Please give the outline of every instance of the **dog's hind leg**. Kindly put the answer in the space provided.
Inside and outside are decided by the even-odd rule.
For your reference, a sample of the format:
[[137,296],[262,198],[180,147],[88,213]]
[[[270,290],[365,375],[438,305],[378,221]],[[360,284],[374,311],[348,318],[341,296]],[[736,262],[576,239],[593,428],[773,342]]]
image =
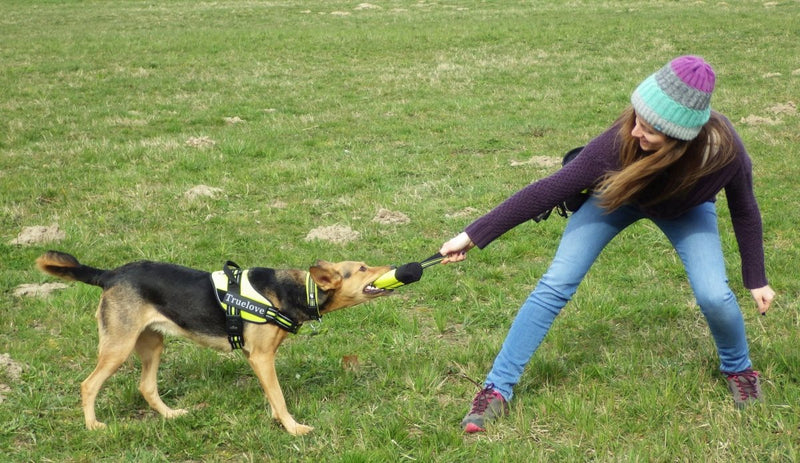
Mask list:
[[133,350],[136,339],[132,337],[117,339],[110,341],[111,336],[104,334],[101,329],[97,367],[81,384],[81,395],[86,427],[91,430],[106,428],[105,424],[97,420],[95,412],[95,402],[100,389],[106,380],[117,371]]
[[163,350],[163,334],[146,328],[139,336],[135,345],[135,349],[142,363],[142,369],[139,390],[150,406],[159,413],[166,418],[172,418],[186,414],[188,411],[184,409],[173,409],[167,406],[160,397],[157,384],[157,374],[160,361],[160,357]]

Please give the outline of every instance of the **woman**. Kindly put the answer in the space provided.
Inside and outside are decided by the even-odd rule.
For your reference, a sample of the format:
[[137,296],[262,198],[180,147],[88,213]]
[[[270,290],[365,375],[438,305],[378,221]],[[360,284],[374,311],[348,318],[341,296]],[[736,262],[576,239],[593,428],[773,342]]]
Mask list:
[[523,188],[442,246],[443,263],[462,261],[471,247],[483,248],[510,229],[548,210],[587,187],[595,192],[570,218],[553,261],[519,311],[485,381],[461,425],[466,432],[484,431],[485,423],[507,413],[512,390],[561,309],[565,306],[604,247],[621,231],[639,219],[650,219],[664,232],[682,260],[692,288],[715,342],[723,371],[738,408],[762,398],[757,373],[752,368],[742,315],[736,298],[728,286],[719,234],[714,197],[724,189],[740,253],[744,285],[750,290],[760,312],[765,315],[775,295],[766,278],[760,212],[753,192],[751,160],[729,120],[709,108],[715,81],[714,71],[701,57],[681,55],[643,81],[632,94],[631,105],[610,128],[587,144],[580,155],[554,174]]

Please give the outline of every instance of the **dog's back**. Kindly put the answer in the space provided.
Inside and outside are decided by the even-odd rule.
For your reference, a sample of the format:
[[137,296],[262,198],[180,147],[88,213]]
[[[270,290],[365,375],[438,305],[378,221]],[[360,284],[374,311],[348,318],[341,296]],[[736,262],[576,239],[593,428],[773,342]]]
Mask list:
[[195,282],[199,280],[208,280],[210,273],[173,264],[147,261],[132,262],[111,270],[101,269],[82,264],[72,255],[65,253],[51,250],[36,259],[36,265],[42,272],[70,281],[77,281],[107,289],[117,284],[127,283],[133,286],[159,286],[168,285],[181,287]]
[[192,332],[211,334],[221,336],[225,335],[225,315],[216,301],[208,272],[168,263],[145,261],[132,262],[111,270],[100,269],[82,264],[72,255],[56,251],[48,251],[36,260],[37,268],[46,273],[70,281],[77,281],[100,287],[105,291],[114,290],[116,295],[111,301],[117,301],[123,299],[120,295],[125,294],[126,304],[121,304],[122,310],[138,310],[142,303],[153,308],[179,326]]

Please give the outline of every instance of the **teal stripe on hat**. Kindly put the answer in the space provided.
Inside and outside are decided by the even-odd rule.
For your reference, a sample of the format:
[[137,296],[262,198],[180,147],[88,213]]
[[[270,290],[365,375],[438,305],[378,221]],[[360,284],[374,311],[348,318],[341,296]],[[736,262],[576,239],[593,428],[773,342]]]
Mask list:
[[634,92],[631,98],[631,102],[637,114],[657,130],[671,137],[683,140],[690,140],[696,137],[703,125],[709,120],[711,111],[709,105],[702,109],[692,109],[676,101],[659,86],[655,74],[653,74],[643,81]]

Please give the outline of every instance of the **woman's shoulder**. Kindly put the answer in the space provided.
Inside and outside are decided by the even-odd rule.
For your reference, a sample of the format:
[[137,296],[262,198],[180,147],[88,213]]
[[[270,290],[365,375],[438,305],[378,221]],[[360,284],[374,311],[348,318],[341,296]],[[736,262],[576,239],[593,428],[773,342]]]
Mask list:
[[621,142],[619,134],[619,126],[613,125],[597,136],[589,141],[583,149],[581,154],[586,153],[586,157],[590,157],[597,160],[601,159],[616,160],[618,159],[621,146]]

